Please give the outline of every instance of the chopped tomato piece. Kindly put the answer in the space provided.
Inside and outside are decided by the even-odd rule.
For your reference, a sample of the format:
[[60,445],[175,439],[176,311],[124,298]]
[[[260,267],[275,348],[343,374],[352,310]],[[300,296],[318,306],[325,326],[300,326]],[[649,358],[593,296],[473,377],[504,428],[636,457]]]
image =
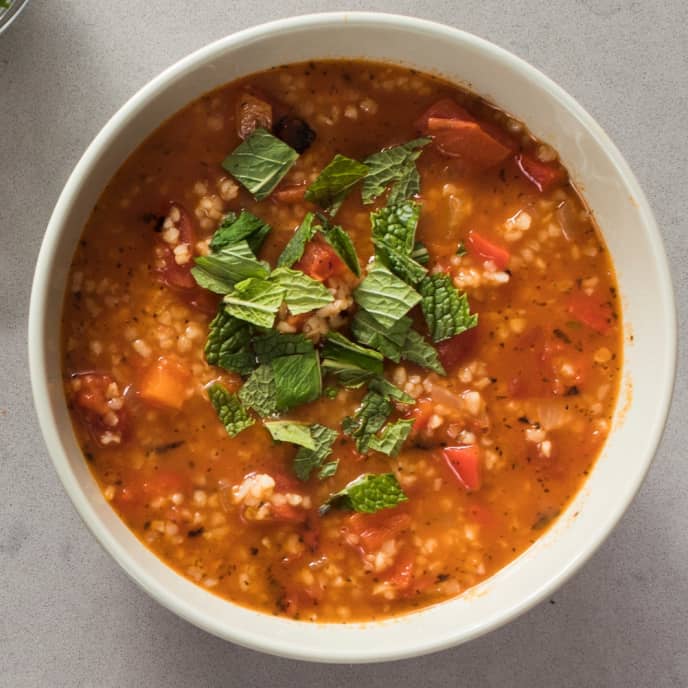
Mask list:
[[308,516],[308,512],[303,508],[284,503],[284,504],[277,505],[273,504],[271,508],[273,520],[294,523],[301,523],[305,522]]
[[[177,264],[172,246],[165,243],[161,246],[163,267],[157,272],[161,281],[169,287],[183,290],[196,288],[197,285],[190,271],[194,263],[190,260],[182,264]],[[196,232],[192,218],[182,206],[176,203],[171,203],[168,218],[174,209],[179,212],[179,218],[175,224],[179,232],[179,237],[176,245],[187,244],[192,255],[196,241]]]
[[499,269],[503,270],[507,268],[510,260],[510,254],[508,250],[486,238],[473,230],[468,233],[467,244],[467,248],[472,254],[494,262]]
[[107,446],[114,433],[121,440],[127,428],[127,415],[124,405],[124,399],[122,393],[111,376],[106,374],[89,372],[72,376],[71,385],[73,393],[72,398],[76,409],[89,432],[96,441],[103,446]]
[[148,499],[154,499],[158,497],[168,497],[176,493],[183,493],[187,491],[189,487],[189,481],[179,473],[169,470],[157,470],[152,473],[150,477],[146,478],[143,482],[141,486],[142,491]]
[[588,295],[581,291],[577,291],[569,297],[567,308],[568,312],[572,314],[574,318],[599,333],[604,334],[609,331],[613,324],[613,316],[611,306],[607,303],[602,301],[595,295]]
[[341,274],[346,267],[333,248],[328,244],[322,241],[316,239],[307,244],[304,254],[300,260],[294,265],[294,269],[300,270],[316,280],[323,281],[334,275]]
[[191,379],[191,374],[185,365],[175,357],[169,356],[161,356],[144,374],[139,389],[139,394],[141,398],[148,402],[177,410],[181,408],[186,398],[186,391]]
[[491,135],[479,123],[452,119],[430,118],[428,122],[428,132],[434,136],[434,143],[441,152],[448,156],[460,158],[473,165],[485,169],[492,167],[505,160],[511,153],[510,149]]
[[386,577],[388,583],[401,591],[407,590],[412,584],[414,577],[414,558],[409,555],[400,557]]
[[456,368],[459,364],[470,356],[477,342],[477,326],[455,336],[436,344],[436,348],[441,362],[446,371],[450,372]]
[[522,173],[529,181],[535,185],[540,192],[544,192],[566,181],[566,172],[560,164],[556,163],[542,162],[531,156],[522,153],[516,156],[516,162],[518,167]]
[[479,448],[475,445],[463,445],[465,446],[447,447],[441,451],[448,466],[464,488],[469,491],[474,491],[479,489],[481,485],[480,458]]
[[431,118],[452,119],[474,122],[475,120],[466,109],[459,105],[454,101],[446,97],[435,103],[420,116],[416,121],[415,126],[420,132],[428,134],[429,128],[429,121]]
[[181,298],[194,309],[204,314],[214,316],[217,312],[220,301],[220,296],[200,287],[197,284],[194,289],[190,289],[182,293]]
[[275,201],[286,204],[295,204],[304,202],[305,198],[305,194],[308,187],[305,185],[288,186],[277,190],[272,194],[272,197]]
[[434,412],[434,403],[431,399],[425,398],[419,400],[416,405],[410,411],[410,416],[414,418],[414,423],[412,427],[412,434],[417,434],[423,431],[428,424],[430,418]]
[[412,522],[409,513],[387,510],[373,514],[356,513],[349,517],[347,525],[344,527],[345,531],[356,536],[358,546],[366,553],[378,552],[384,543],[408,528]]

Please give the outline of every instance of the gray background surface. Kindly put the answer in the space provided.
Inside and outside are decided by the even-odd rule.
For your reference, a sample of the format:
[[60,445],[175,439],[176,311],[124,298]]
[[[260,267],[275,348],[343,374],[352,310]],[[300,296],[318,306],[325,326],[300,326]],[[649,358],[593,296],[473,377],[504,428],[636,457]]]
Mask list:
[[507,627],[461,647],[425,658],[374,666],[320,666],[267,657],[218,640],[184,622],[152,601],[127,578],[83,526],[57,479],[40,436],[30,396],[26,354],[26,325],[32,272],[46,222],[68,174],[90,140],[124,100],[165,67],[203,44],[239,29],[282,16],[333,9],[369,9],[414,14],[461,27],[504,46],[539,67],[577,98],[611,135],[636,172],[656,212],[669,253],[682,323],[686,322],[688,302],[688,135],[688,4],[685,0],[457,1],[338,3],[291,0],[247,2],[168,0],[33,0],[24,14],[0,40],[0,480],[0,686],[299,686],[497,686],[558,686],[688,686],[688,489],[686,417],[688,413],[686,347],[682,344],[674,405],[661,448],[642,490],[618,528],[583,570],[551,598]]

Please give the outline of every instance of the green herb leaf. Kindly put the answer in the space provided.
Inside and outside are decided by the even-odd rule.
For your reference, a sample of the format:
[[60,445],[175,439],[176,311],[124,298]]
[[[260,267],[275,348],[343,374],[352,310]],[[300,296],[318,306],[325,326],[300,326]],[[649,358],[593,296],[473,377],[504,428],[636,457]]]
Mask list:
[[245,239],[252,251],[257,253],[271,228],[262,220],[246,210],[242,210],[238,218],[235,213],[231,212],[224,217],[220,225],[213,235],[209,246],[212,251],[215,252]]
[[278,267],[290,267],[295,263],[299,261],[303,255],[306,244],[312,239],[318,229],[313,226],[314,217],[313,213],[307,213],[300,225],[285,247],[278,259],[277,264]]
[[276,400],[276,392],[273,371],[271,365],[267,364],[263,364],[256,368],[238,392],[238,397],[244,405],[253,409],[262,417],[267,417],[276,414],[278,411]]
[[211,365],[216,365],[230,371],[245,375],[255,368],[255,357],[250,350],[251,329],[249,324],[226,313],[223,306],[209,325],[208,336],[205,347],[205,353],[206,361]]
[[225,294],[231,291],[235,283],[251,278],[265,278],[268,274],[268,267],[263,263],[257,260],[246,241],[242,241],[225,247],[213,254],[196,258],[195,265],[190,271],[199,285],[216,293]]
[[322,368],[325,373],[334,375],[341,383],[348,387],[358,387],[373,376],[382,374],[383,368],[383,355],[377,351],[356,344],[337,332],[330,332],[322,350]]
[[392,457],[396,457],[404,443],[408,437],[414,424],[414,420],[399,420],[385,426],[379,434],[371,438],[369,444],[369,449],[380,452]]
[[363,183],[362,199],[365,204],[372,203],[390,184],[394,185],[390,191],[389,202],[395,203],[418,194],[420,190],[420,178],[414,163],[420,155],[423,147],[432,140],[426,137],[413,140],[405,144],[392,147],[370,156],[364,162],[370,169]]
[[376,392],[372,391],[366,394],[353,417],[346,417],[342,424],[343,432],[355,440],[357,449],[360,453],[365,453],[368,449],[370,440],[384,425],[392,410],[392,405],[388,399]]
[[317,354],[314,350],[311,354],[301,354],[279,357],[272,360],[272,365],[275,393],[275,402],[278,410],[283,411],[315,400],[321,395],[322,387],[322,380],[319,359]]
[[309,425],[292,421],[270,421],[263,423],[275,441],[286,442],[292,443],[311,450],[315,449],[315,443],[311,434],[311,430]]
[[381,474],[371,474],[364,474],[347,484],[345,488],[330,496],[326,503],[321,506],[320,511],[321,515],[325,513],[332,507],[349,509],[364,513],[374,513],[383,509],[394,507],[408,499],[393,473]]
[[271,331],[264,335],[255,338],[253,342],[253,346],[258,362],[262,364],[269,363],[274,359],[278,357],[299,354],[307,354],[314,351],[314,344],[301,333],[281,333],[277,331]]
[[422,335],[414,330],[409,330],[402,351],[402,358],[442,375],[446,375],[446,372],[439,358],[437,350],[424,339]]
[[214,383],[207,390],[211,402],[219,418],[230,437],[233,437],[245,429],[254,424],[254,420],[242,405],[238,396],[229,392],[224,386],[218,383]]
[[354,292],[354,298],[359,305],[366,310],[383,326],[390,328],[412,308],[420,301],[421,297],[418,293],[379,262],[374,262],[369,268],[365,278]]
[[349,269],[358,277],[361,272],[359,260],[355,248],[351,239],[344,229],[340,226],[331,224],[323,217],[319,217],[323,221],[323,225],[320,229],[321,233],[324,238],[336,252]]
[[463,241],[460,241],[457,247],[456,254],[458,256],[463,256],[467,255],[468,252]]
[[241,281],[236,284],[233,291],[225,296],[226,311],[235,317],[261,327],[268,328],[272,327],[276,313],[283,301],[285,292],[283,288],[264,279],[257,279],[253,278]]
[[284,298],[291,314],[296,315],[318,309],[334,301],[334,297],[322,283],[312,278],[301,271],[285,267],[277,267],[270,276],[270,281],[284,288],[285,294]]
[[420,214],[420,205],[412,200],[407,200],[402,202],[382,208],[375,212],[371,213],[372,233],[373,243],[377,252],[377,258],[394,273],[408,283],[417,284],[428,271],[411,257],[414,249],[416,228]]
[[428,250],[426,246],[421,242],[416,241],[411,256],[411,258],[420,264],[424,266],[428,264],[430,258]]
[[422,298],[421,307],[434,342],[442,341],[476,326],[478,318],[476,314],[471,314],[466,294],[460,293],[453,285],[449,276],[439,273],[427,277],[422,281],[419,288]]
[[354,185],[367,174],[368,170],[366,165],[343,155],[337,154],[329,164],[323,169],[315,180],[308,188],[305,195],[306,200],[316,204],[325,209],[329,210],[333,216],[337,213],[342,202]]
[[229,172],[259,201],[264,199],[272,192],[289,170],[299,156],[295,150],[262,128],[258,128],[235,149],[222,163],[223,168]]
[[369,390],[377,393],[387,399],[396,401],[405,404],[415,404],[415,399],[393,384],[383,377],[381,376],[371,380],[369,386]]
[[318,474],[318,478],[322,481],[335,475],[338,469],[339,463],[339,459],[323,464]]
[[386,245],[400,252],[410,256],[413,251],[415,243],[415,236],[421,208],[420,204],[412,200],[408,200],[395,204],[389,205],[371,213],[372,237],[373,241]]
[[331,454],[333,444],[339,434],[335,431],[323,425],[315,424],[310,427],[310,434],[314,445],[313,449],[303,447],[299,449],[294,459],[293,468],[294,472],[299,479],[303,481],[308,480],[313,470],[321,466],[327,457]]
[[382,325],[367,311],[359,308],[352,322],[352,332],[358,341],[378,351],[386,357],[395,362],[399,362],[406,338],[412,322],[410,318],[405,316],[396,321],[390,328]]

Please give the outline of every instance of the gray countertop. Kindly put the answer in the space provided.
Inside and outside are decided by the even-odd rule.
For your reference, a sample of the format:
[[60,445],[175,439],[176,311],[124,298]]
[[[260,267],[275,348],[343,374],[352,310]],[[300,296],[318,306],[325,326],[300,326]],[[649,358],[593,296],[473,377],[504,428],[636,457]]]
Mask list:
[[[664,439],[645,484],[618,528],[581,572],[550,599],[505,628],[456,649],[419,659],[374,666],[322,666],[273,658],[233,646],[200,631],[159,606],[136,587],[99,546],[76,515],[52,467],[38,429],[30,395],[26,351],[26,326],[32,271],[49,214],[68,175],[87,144],[116,109],[145,82],[179,58],[210,41],[247,26],[285,16],[342,7],[333,1],[283,0],[279,3],[170,0],[34,0],[0,41],[0,374],[0,687],[29,686],[322,686],[352,686],[639,687],[688,686],[688,431],[688,358],[682,345],[674,403]],[[685,126],[688,101],[688,4],[683,0],[572,0],[512,2],[501,0],[351,2],[345,9],[376,9],[417,15],[458,26],[504,46],[539,67],[577,98],[611,135],[636,172],[656,212],[671,262],[681,322],[685,324],[688,307],[688,137]]]

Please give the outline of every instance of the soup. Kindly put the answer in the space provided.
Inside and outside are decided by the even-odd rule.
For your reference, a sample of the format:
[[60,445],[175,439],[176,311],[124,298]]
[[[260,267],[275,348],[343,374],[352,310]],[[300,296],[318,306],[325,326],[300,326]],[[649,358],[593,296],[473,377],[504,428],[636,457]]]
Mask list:
[[534,139],[522,124],[475,96],[440,79],[395,66],[357,61],[325,61],[283,66],[233,82],[193,102],[160,126],[121,167],[97,201],[73,258],[63,312],[63,365],[66,396],[83,453],[106,498],[135,535],[167,565],[218,596],[260,611],[307,621],[342,622],[381,619],[452,598],[501,569],[539,538],[581,487],[608,434],[619,387],[622,327],[613,267],[595,222],[551,147]]

